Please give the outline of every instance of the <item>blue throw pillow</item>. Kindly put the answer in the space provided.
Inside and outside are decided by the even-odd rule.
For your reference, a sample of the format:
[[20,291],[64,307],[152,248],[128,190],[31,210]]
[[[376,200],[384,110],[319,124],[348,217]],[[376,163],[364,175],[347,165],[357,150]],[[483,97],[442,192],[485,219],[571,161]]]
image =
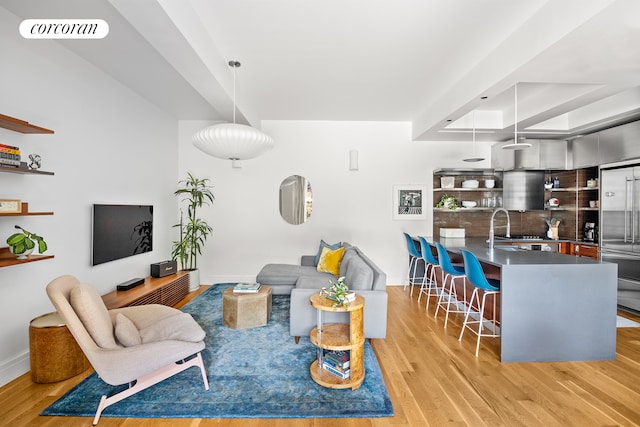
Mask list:
[[338,249],[342,246],[342,242],[340,242],[333,244],[328,244],[323,240],[321,240],[318,252],[315,258],[315,266],[317,267],[323,248],[326,247],[330,249],[330,250],[334,250]]

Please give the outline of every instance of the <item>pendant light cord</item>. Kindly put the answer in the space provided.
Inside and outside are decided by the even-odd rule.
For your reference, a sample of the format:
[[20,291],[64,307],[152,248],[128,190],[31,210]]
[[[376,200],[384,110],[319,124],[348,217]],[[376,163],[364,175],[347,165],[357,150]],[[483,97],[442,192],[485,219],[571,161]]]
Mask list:
[[236,121],[236,68],[241,66],[241,63],[237,61],[229,61],[228,65],[233,68],[233,122],[235,125]]
[[476,133],[475,114],[475,110],[474,108],[472,115],[473,129],[472,131],[473,147],[472,146],[473,157],[476,157]]
[[517,123],[518,113],[518,98],[517,85],[517,81],[514,86],[514,92],[515,96],[514,109],[515,113],[514,120],[514,143],[517,144],[518,142],[518,127]]

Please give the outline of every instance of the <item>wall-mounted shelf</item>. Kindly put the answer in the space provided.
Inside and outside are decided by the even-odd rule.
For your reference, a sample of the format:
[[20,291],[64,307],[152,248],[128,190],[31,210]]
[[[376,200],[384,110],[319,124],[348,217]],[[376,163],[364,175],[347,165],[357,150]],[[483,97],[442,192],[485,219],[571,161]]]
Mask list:
[[54,172],[43,171],[39,170],[33,170],[28,168],[24,162],[23,162],[20,167],[16,168],[17,167],[12,167],[0,166],[0,172],[4,172],[24,174],[29,174],[50,175],[54,175]]
[[31,124],[29,122],[25,121],[12,117],[0,114],[0,127],[21,133],[28,134],[53,134],[55,131],[48,129]]
[[51,212],[30,212],[28,209],[28,203],[26,202],[22,202],[21,205],[22,207],[21,212],[17,213],[0,213],[0,217],[5,216],[13,216],[11,217],[20,216],[35,216],[52,215],[55,213]]
[[501,188],[488,188],[484,187],[468,188],[454,187],[456,188],[434,188],[433,191],[444,191],[442,192],[451,191],[460,191],[464,192],[473,191],[477,192],[480,191],[487,191],[485,192],[494,191],[503,191],[503,189]]
[[55,258],[53,255],[45,255],[33,254],[29,255],[26,259],[17,259],[15,255],[11,253],[8,247],[0,248],[0,268],[5,267],[21,264]]

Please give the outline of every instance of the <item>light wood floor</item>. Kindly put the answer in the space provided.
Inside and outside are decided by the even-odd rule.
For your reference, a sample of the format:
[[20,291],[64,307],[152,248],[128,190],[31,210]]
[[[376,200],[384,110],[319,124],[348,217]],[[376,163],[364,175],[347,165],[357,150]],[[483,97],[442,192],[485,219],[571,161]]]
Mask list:
[[[640,328],[620,328],[617,333],[617,360],[604,362],[583,362],[503,364],[498,362],[498,339],[483,338],[479,359],[474,357],[474,336],[465,334],[462,344],[457,341],[461,318],[453,316],[446,331],[442,328],[443,318],[433,319],[433,304],[427,317],[423,304],[417,305],[417,291],[412,297],[400,287],[389,287],[389,306],[387,339],[371,341],[380,363],[395,411],[395,416],[390,418],[364,419],[123,419],[101,418],[99,426],[287,426],[440,426],[444,425],[469,426],[623,426],[640,425]],[[0,425],[15,426],[90,426],[92,418],[40,417],[38,413],[86,376],[89,372],[63,382],[52,384],[33,384],[28,373],[0,388]],[[640,318],[619,313],[636,321]]]

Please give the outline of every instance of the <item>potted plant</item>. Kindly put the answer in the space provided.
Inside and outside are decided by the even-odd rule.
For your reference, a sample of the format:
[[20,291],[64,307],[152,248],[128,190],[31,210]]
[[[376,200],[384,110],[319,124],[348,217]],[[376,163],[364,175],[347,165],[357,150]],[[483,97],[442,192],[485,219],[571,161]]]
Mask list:
[[436,205],[436,208],[444,208],[448,209],[453,210],[457,209],[458,205],[458,199],[453,196],[446,194],[444,194]]
[[180,241],[173,241],[172,256],[173,260],[179,260],[182,269],[188,271],[190,275],[190,290],[197,290],[200,284],[199,273],[197,266],[197,257],[201,254],[204,243],[214,229],[197,216],[198,209],[213,202],[214,196],[208,183],[209,179],[198,179],[188,172],[188,178],[178,182],[180,188],[173,193],[181,198],[180,202],[187,204],[187,215],[186,222],[183,221],[183,212],[181,208],[180,223],[173,226],[180,229]]
[[45,253],[48,248],[47,244],[42,237],[28,231],[17,225],[13,226],[21,231],[8,237],[6,241],[12,254],[17,255],[17,259],[26,259],[33,251],[37,243],[39,254]]
[[335,283],[330,279],[329,280],[330,287],[321,289],[319,294],[333,301],[332,306],[335,307],[341,305],[347,307],[349,303],[355,299],[355,294],[349,290],[348,286],[345,282],[345,277],[339,277]]

